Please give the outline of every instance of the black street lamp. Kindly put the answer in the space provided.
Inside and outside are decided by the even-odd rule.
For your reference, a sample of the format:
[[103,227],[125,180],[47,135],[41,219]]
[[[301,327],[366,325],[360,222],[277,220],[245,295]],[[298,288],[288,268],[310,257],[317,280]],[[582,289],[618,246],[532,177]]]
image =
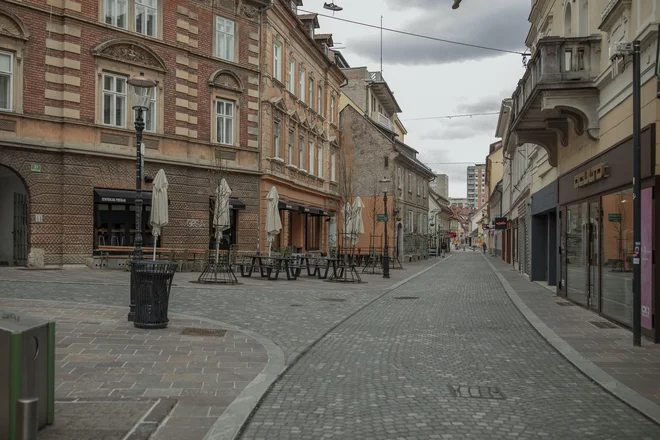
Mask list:
[[381,189],[384,195],[383,197],[384,203],[384,222],[385,238],[384,245],[383,268],[383,278],[390,278],[389,272],[390,266],[389,248],[388,231],[388,219],[387,194],[390,188],[391,183],[391,179],[385,177],[380,180]]
[[[143,201],[142,196],[142,181],[143,177],[142,160],[142,153],[141,149],[143,133],[145,126],[143,115],[144,112],[149,110],[149,105],[151,101],[151,96],[156,85],[155,81],[141,73],[137,76],[132,77],[126,82],[132,87],[132,107],[136,112],[135,120],[136,138],[136,186],[135,209],[135,231],[133,261],[136,262],[143,259],[142,214]],[[134,275],[135,264],[132,264],[131,284],[130,295],[130,308],[128,316],[128,321],[133,321],[135,314],[135,289],[137,288]]]

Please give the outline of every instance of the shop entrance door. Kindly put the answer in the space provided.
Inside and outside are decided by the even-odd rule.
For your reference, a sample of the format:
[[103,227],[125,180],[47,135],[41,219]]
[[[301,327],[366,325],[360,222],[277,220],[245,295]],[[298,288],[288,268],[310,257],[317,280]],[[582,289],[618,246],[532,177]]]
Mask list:
[[588,254],[586,259],[587,265],[587,285],[588,305],[597,311],[599,310],[599,295],[600,275],[599,266],[600,244],[600,225],[601,221],[600,208],[600,204],[599,200],[594,200],[589,202],[588,244],[587,248]]

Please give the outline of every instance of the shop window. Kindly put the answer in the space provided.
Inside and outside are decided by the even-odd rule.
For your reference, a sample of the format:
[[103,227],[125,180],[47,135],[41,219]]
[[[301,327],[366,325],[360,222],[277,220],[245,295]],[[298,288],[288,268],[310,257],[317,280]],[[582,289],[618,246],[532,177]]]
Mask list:
[[306,247],[307,250],[320,250],[321,225],[324,218],[319,216],[313,216],[309,215],[311,216],[307,216]]
[[[134,246],[135,233],[136,229],[135,216],[135,206],[132,204],[126,204],[94,203],[95,218],[94,235],[93,241],[95,249],[101,246]],[[154,238],[151,232],[151,227],[149,223],[150,217],[151,206],[143,204],[142,225],[143,247],[151,247],[154,243]],[[146,200],[147,195],[143,193],[143,196]],[[159,244],[162,237],[159,236]]]

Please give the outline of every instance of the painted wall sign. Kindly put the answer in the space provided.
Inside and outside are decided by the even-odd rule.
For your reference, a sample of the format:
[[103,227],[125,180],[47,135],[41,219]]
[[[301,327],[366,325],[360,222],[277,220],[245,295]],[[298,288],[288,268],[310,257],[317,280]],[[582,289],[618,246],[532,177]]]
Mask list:
[[608,177],[607,170],[607,166],[605,163],[601,163],[584,171],[576,174],[574,177],[574,188],[580,188],[592,184],[601,180]]
[[128,201],[124,198],[112,197],[101,197],[101,202],[110,203],[125,203]]

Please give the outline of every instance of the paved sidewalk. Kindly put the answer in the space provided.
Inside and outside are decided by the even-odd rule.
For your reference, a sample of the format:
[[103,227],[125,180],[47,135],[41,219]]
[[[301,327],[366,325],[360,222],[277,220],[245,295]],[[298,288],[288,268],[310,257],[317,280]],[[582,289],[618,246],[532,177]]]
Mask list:
[[530,309],[553,331],[579,353],[615,379],[655,403],[660,411],[660,345],[643,338],[641,347],[633,347],[632,342],[632,334],[630,330],[619,327],[612,329],[599,329],[591,323],[607,321],[596,313],[579,306],[563,306],[567,301],[541,285],[529,281],[499,258],[489,258],[490,262],[496,267]]
[[268,354],[259,342],[239,331],[224,329],[204,321],[172,318],[166,330],[141,330],[126,321],[126,310],[122,308],[46,301],[0,299],[0,309],[56,320],[56,409],[55,424],[39,434],[40,440],[89,439],[120,440],[131,434],[130,440],[151,438],[158,440],[201,440],[236,397],[267,366]]

